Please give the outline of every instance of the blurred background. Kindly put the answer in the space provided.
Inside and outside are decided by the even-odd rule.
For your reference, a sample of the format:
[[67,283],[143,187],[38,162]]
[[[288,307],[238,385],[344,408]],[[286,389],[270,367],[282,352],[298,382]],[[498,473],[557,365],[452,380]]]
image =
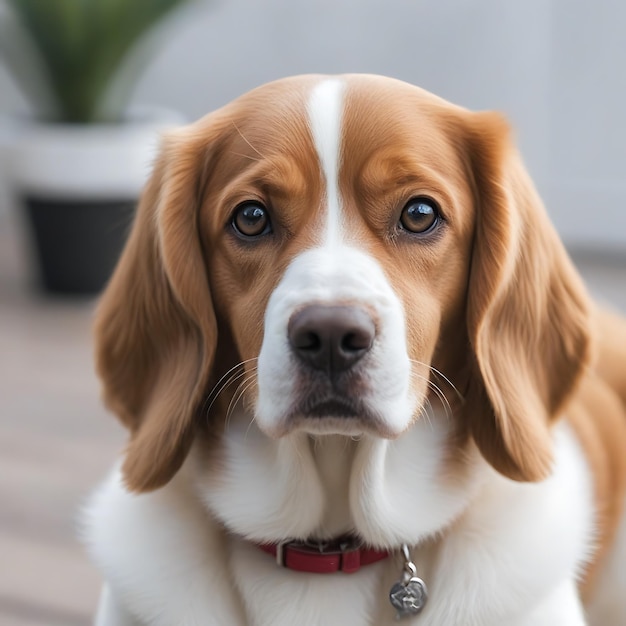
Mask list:
[[192,121],[259,84],[293,73],[379,72],[405,80],[471,109],[500,109],[514,125],[523,156],[558,229],[596,297],[626,311],[626,125],[622,120],[626,106],[626,4],[618,0],[429,0],[157,0],[0,0],[0,625],[87,625],[96,602],[99,580],[76,539],[78,507],[124,445],[124,433],[101,407],[91,361],[90,325],[97,294],[119,250],[160,131],[182,120]]

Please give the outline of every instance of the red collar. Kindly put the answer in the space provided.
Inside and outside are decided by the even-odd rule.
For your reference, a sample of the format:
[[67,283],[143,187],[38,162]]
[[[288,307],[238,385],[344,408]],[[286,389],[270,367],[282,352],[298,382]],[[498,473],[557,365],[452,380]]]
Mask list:
[[339,571],[346,573],[355,573],[363,566],[377,562],[389,556],[389,551],[364,547],[356,539],[349,537],[344,537],[327,542],[308,542],[292,541],[280,543],[273,543],[257,544],[259,548],[275,557],[278,565],[297,571],[312,573],[333,573]]

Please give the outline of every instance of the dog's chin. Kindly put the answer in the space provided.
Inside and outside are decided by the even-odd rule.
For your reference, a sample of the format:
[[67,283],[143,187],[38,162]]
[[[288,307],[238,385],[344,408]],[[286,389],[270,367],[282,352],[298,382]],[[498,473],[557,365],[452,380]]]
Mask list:
[[272,438],[281,438],[294,433],[303,433],[316,436],[331,435],[341,435],[353,438],[359,438],[365,435],[387,439],[395,439],[400,433],[395,432],[390,428],[382,417],[370,411],[362,410],[357,411],[348,405],[333,401],[329,401],[311,407],[305,411],[301,410],[294,410],[276,422],[270,428],[257,421],[259,428]]

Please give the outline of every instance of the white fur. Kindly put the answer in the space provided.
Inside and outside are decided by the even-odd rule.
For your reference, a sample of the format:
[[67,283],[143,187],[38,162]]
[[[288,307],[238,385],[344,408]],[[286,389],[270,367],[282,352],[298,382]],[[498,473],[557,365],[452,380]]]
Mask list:
[[[562,424],[555,431],[556,460],[553,475],[540,484],[515,483],[493,472],[463,516],[442,543],[439,559],[432,572],[431,585],[432,596],[445,596],[449,602],[434,602],[427,607],[420,625],[458,624],[477,625],[517,623],[524,626],[550,624],[567,626],[585,623],[576,594],[570,595],[567,601],[561,587],[574,584],[590,551],[590,542],[593,532],[593,489],[585,458],[575,438],[566,425]],[[552,597],[556,594],[563,602],[556,612]]]
[[[441,477],[441,469],[444,462],[443,442],[448,434],[449,423],[444,415],[433,415],[430,420],[420,420],[400,439],[392,441],[366,436],[356,442],[340,435],[312,437],[300,432],[275,441],[264,436],[245,413],[239,412],[232,419],[224,439],[223,468],[218,480],[200,473],[198,488],[209,509],[236,534],[258,541],[278,541],[287,537],[336,536],[355,529],[370,544],[394,548],[404,542],[417,543],[446,526],[465,509],[484,478],[485,470],[477,458],[470,464],[465,478],[455,481]],[[273,485],[273,490],[259,489],[260,484]]]
[[325,241],[326,245],[332,245],[340,240],[341,220],[341,201],[338,186],[338,177],[341,158],[341,127],[344,84],[340,79],[328,79],[320,82],[314,88],[308,104],[309,121],[314,142],[326,185],[326,218]]
[[589,607],[590,623],[605,626],[623,626],[626,613],[626,518],[623,518],[612,550],[607,563],[601,572],[595,584],[595,592]]
[[[560,624],[570,626],[585,626],[587,623],[582,605],[579,598],[576,582],[571,578],[564,581],[538,602],[536,607],[527,614],[507,624],[511,626],[551,626]],[[597,622],[598,625],[610,626],[603,622]]]
[[[190,486],[188,478],[183,470],[164,488],[150,494],[137,496],[126,492],[117,469],[92,499],[85,522],[86,538],[94,560],[100,566],[108,585],[100,610],[118,617],[126,613],[135,617],[140,624],[153,624],[191,626],[197,624],[209,625],[244,624],[239,602],[224,568],[215,564],[227,561],[228,548],[215,523],[206,519],[206,514]],[[110,625],[102,617],[99,624]]]
[[124,606],[120,604],[117,596],[112,593],[108,585],[106,583],[102,589],[96,614],[95,626],[139,626],[139,622],[132,616]]
[[[235,535],[226,535],[214,518],[227,519],[231,513],[228,493],[236,494],[240,488],[261,494],[247,503],[247,513],[253,520],[260,520],[268,536],[289,533],[292,527],[304,523],[302,512],[288,497],[305,499],[309,483],[300,484],[301,473],[289,476],[281,461],[294,471],[293,453],[274,441],[276,460],[267,455],[256,456],[247,472],[241,470],[242,459],[256,447],[255,437],[248,443],[243,431],[230,432],[225,467],[231,478],[214,493],[214,477],[203,475],[195,452],[174,480],[158,492],[133,497],[125,491],[116,472],[96,495],[90,508],[87,538],[94,557],[109,581],[108,600],[137,618],[140,625],[204,624],[274,626],[327,624],[356,626],[394,624],[393,612],[386,599],[388,587],[401,573],[401,564],[395,557],[352,574],[321,575],[297,573],[279,568],[271,557]],[[433,528],[412,551],[420,573],[430,587],[430,599],[424,612],[409,623],[421,626],[456,624],[475,626],[581,626],[585,623],[573,585],[592,534],[592,495],[588,469],[574,437],[564,425],[557,429],[555,474],[541,484],[519,484],[497,475],[477,455],[469,468],[476,481],[469,497],[458,484],[456,492],[443,484],[434,458],[441,452],[418,442],[420,433],[415,432],[416,449],[408,444],[393,451],[398,456],[383,469],[376,461],[378,480],[367,483],[359,459],[373,443],[366,440],[346,444],[354,448],[345,469],[350,473],[348,498],[345,480],[327,484],[311,464],[320,452],[312,442],[300,441],[304,472],[311,472],[316,503],[307,508],[317,523],[325,516],[317,508],[338,498],[350,501],[350,512],[355,528],[366,535],[374,525],[378,536],[394,542],[399,528],[420,536],[420,528]],[[390,486],[397,494],[386,503],[387,511],[378,510],[378,521],[369,520],[361,509],[366,500],[384,504]],[[287,510],[269,515],[271,491],[282,491]],[[317,442],[322,447],[336,445],[337,438]],[[205,496],[209,509],[199,506],[199,492]],[[458,509],[455,522],[448,519],[453,508]],[[428,484],[428,477],[439,489]]]

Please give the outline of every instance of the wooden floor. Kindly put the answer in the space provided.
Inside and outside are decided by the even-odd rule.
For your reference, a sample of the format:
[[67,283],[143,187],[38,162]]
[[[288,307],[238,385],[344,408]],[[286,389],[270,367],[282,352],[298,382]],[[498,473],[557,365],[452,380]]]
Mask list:
[[[99,579],[77,539],[77,520],[81,505],[91,488],[102,478],[124,442],[124,433],[111,416],[106,414],[98,401],[98,384],[92,371],[90,329],[94,302],[44,298],[29,286],[27,256],[21,225],[5,215],[0,217],[0,626],[77,626],[89,624],[98,595]],[[626,258],[601,261],[588,255],[581,258],[580,267],[596,294],[626,311]]]
[[76,626],[89,624],[98,595],[99,579],[77,539],[77,522],[81,504],[90,490],[105,474],[123,444],[124,432],[100,405],[98,385],[92,369],[90,329],[94,301],[53,300],[38,296],[27,284],[29,274],[19,227],[4,217],[0,222],[0,626]]

